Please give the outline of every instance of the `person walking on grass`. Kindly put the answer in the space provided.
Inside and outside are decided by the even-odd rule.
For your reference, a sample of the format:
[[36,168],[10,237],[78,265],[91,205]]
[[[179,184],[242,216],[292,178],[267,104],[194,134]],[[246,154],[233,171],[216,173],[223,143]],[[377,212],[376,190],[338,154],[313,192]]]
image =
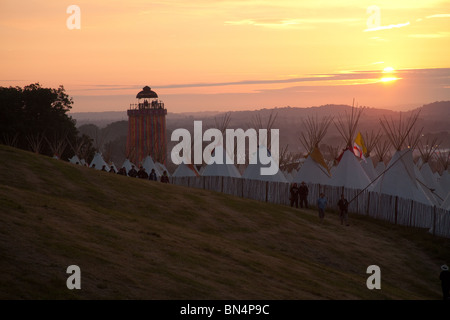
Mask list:
[[343,225],[345,223],[346,226],[349,226],[348,221],[348,207],[349,203],[347,199],[344,196],[344,194],[341,194],[341,198],[338,202],[338,206],[340,211],[339,216],[341,221],[341,225]]
[[325,210],[327,206],[327,200],[324,194],[325,193],[320,193],[320,195],[317,201],[318,210],[320,222],[322,223],[324,219],[325,215]]

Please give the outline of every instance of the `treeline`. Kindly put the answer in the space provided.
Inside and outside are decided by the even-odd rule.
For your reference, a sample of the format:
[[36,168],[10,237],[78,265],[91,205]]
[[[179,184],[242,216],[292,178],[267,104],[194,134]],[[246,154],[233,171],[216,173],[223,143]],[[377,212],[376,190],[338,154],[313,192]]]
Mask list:
[[24,87],[0,87],[0,143],[41,154],[66,160],[76,154],[82,157],[88,161],[92,159],[95,152],[91,138],[86,135],[81,135],[76,127],[76,121],[67,114],[72,107],[73,99],[67,95],[63,86],[56,88],[44,88],[38,82]]

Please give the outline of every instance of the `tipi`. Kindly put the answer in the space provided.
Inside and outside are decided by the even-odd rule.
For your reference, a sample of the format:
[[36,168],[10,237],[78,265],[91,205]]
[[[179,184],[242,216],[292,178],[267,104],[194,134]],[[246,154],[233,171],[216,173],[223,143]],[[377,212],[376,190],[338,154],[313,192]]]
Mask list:
[[371,155],[371,153],[374,149],[378,142],[381,136],[381,132],[374,133],[374,131],[369,132],[371,133],[366,132],[364,136],[365,136],[364,142],[365,142],[366,151],[364,155],[364,161],[361,161],[361,165],[367,175],[371,181],[374,181],[378,175],[375,169]]
[[351,113],[346,115],[344,120],[340,118],[338,119],[338,123],[335,124],[338,130],[345,141],[346,147],[338,159],[339,162],[332,174],[330,181],[330,185],[337,186],[341,186],[354,189],[364,189],[369,185],[371,181],[362,167],[358,159],[353,152],[353,143],[358,122],[364,108],[356,108],[352,107]]
[[[396,151],[386,168],[385,172],[373,185],[371,190],[377,192],[396,196],[407,199],[411,199],[429,205],[433,205],[433,200],[428,197],[422,187],[417,180],[412,153],[412,148],[407,148],[405,145],[406,140],[411,133],[411,131],[419,116],[419,111],[416,114],[412,115],[406,123],[402,123],[401,113],[399,123],[389,122],[385,117],[384,121],[380,120],[382,126]],[[413,143],[408,146],[414,147]]]
[[260,160],[259,155],[264,152],[267,154],[267,158],[269,158],[271,162],[276,161],[272,157],[267,147],[260,145],[257,152],[251,155],[250,159],[253,160],[256,158],[256,164],[249,164],[243,173],[242,178],[254,180],[268,181],[283,182],[288,182],[282,171],[278,168],[277,174],[272,175],[261,175],[260,169],[263,167],[267,167],[270,165],[263,165]]
[[92,161],[89,167],[95,167],[96,170],[102,170],[103,166],[105,166],[107,171],[109,171],[109,167],[107,163],[104,160],[101,153],[97,152],[96,152]]
[[175,177],[199,177],[200,175],[199,173],[193,164],[185,164],[184,162],[180,164],[174,172],[172,176]]
[[141,163],[147,174],[150,174],[152,170],[153,168],[159,180],[162,174],[150,155],[147,155]]
[[301,133],[300,141],[305,149],[307,150],[308,154],[306,158],[298,170],[297,174],[293,175],[293,182],[298,183],[302,182],[325,185],[323,184],[329,184],[330,175],[330,171],[318,146],[324,137],[332,120],[332,117],[324,117],[320,123],[317,116],[314,117],[309,117],[303,121],[303,127],[307,130]]
[[[211,156],[222,153],[223,161],[221,164],[216,162],[209,164],[207,164],[201,174],[203,176],[216,176],[237,177],[240,179],[241,175],[236,167],[232,162],[225,149],[224,149],[222,145],[215,147],[212,152]],[[207,159],[204,160],[207,161]]]

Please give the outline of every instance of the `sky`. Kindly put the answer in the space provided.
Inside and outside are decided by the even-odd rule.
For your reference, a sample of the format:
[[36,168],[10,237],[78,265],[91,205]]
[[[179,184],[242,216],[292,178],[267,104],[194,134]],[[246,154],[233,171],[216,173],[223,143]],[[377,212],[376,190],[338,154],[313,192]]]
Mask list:
[[136,95],[146,84],[154,90],[170,112],[251,110],[278,107],[307,107],[328,104],[356,104],[362,106],[406,110],[436,101],[450,100],[450,1],[423,0],[395,1],[280,0],[276,1],[250,0],[194,0],[62,1],[0,0],[0,86],[23,86],[37,82],[46,87],[63,86],[74,101],[72,112],[126,111],[136,100]]

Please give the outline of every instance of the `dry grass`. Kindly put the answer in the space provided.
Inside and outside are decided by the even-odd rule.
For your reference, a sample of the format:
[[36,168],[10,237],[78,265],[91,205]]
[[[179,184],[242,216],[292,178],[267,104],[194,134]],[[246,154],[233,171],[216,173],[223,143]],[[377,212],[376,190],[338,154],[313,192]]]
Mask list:
[[[279,299],[288,300],[313,299],[440,299],[439,265],[450,262],[450,240],[433,237],[425,231],[408,229],[359,216],[351,216],[351,227],[340,226],[336,214],[329,213],[324,224],[320,224],[315,211],[300,210],[243,199],[217,193],[141,180],[105,173],[6,147],[0,145],[0,270],[0,299]],[[81,266],[81,290],[66,289],[66,268],[73,264]],[[381,267],[381,290],[368,290],[366,286],[366,268],[374,264]]]

